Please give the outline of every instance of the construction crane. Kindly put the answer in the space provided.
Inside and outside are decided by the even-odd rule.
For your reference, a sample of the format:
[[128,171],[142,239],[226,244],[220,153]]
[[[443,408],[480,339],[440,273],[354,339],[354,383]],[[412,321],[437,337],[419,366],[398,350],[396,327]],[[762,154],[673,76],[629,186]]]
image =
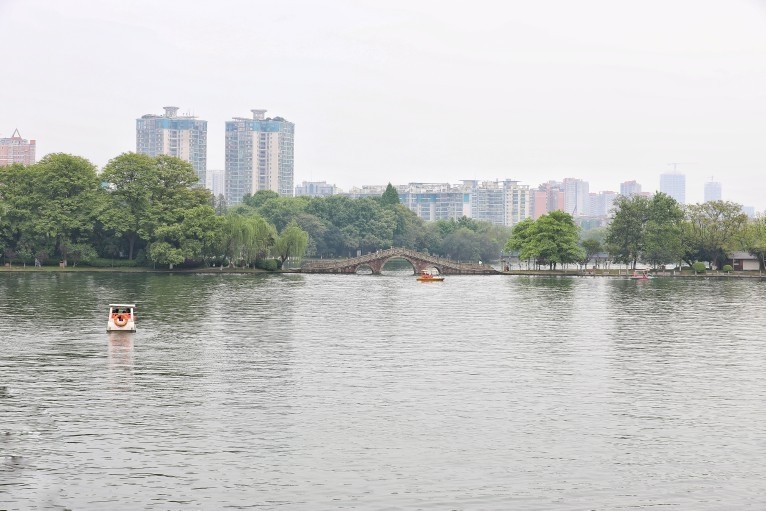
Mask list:
[[677,173],[677,165],[688,165],[695,164],[695,162],[671,162],[666,165],[672,165],[673,167],[673,172],[676,173]]

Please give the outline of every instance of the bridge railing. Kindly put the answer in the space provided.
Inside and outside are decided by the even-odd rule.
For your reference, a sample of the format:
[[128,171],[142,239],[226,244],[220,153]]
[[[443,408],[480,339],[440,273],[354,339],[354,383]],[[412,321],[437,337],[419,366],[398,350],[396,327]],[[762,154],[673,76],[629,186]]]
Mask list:
[[305,262],[303,268],[307,270],[312,270],[335,269],[354,266],[396,256],[405,257],[450,269],[460,272],[479,273],[491,273],[496,270],[488,266],[475,263],[467,263],[459,262],[440,257],[422,253],[409,249],[396,247],[398,248],[386,249],[352,258],[327,260]]

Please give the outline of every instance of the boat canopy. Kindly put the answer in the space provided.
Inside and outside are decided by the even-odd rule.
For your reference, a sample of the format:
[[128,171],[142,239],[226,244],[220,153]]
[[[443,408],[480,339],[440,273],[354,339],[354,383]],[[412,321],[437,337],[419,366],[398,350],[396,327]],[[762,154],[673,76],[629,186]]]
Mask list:
[[111,303],[113,304],[109,304],[109,307],[125,307],[136,308],[136,305],[134,304],[121,304]]

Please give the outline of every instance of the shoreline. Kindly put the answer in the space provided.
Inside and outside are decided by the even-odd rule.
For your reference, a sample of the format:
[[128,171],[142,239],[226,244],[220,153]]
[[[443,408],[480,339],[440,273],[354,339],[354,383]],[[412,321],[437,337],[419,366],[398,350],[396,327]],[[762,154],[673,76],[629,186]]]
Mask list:
[[[304,272],[297,268],[272,271],[250,268],[197,268],[175,269],[129,268],[61,267],[5,266],[0,268],[0,273],[127,273],[182,274],[226,274],[230,275],[243,274],[300,274]],[[632,272],[601,270],[594,271],[582,270],[511,270],[499,272],[493,275],[514,276],[608,278],[629,278]],[[710,272],[695,274],[691,272],[665,272],[649,273],[651,279],[677,278],[686,279],[702,278],[725,279],[766,279],[766,274],[751,272]],[[322,273],[306,272],[306,274],[320,274],[349,275],[341,273]],[[447,275],[452,277],[469,275]]]

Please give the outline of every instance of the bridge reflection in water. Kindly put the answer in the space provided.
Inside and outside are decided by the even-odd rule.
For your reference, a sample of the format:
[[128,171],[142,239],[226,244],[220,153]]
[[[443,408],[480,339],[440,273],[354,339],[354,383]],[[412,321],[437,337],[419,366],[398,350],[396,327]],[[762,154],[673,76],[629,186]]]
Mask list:
[[493,275],[501,273],[488,265],[458,262],[403,248],[392,248],[352,258],[330,260],[308,261],[303,264],[300,271],[304,273],[331,273],[356,274],[360,266],[370,267],[373,274],[380,274],[386,263],[392,259],[404,259],[411,263],[416,274],[425,269],[436,268],[440,274],[453,275]]

